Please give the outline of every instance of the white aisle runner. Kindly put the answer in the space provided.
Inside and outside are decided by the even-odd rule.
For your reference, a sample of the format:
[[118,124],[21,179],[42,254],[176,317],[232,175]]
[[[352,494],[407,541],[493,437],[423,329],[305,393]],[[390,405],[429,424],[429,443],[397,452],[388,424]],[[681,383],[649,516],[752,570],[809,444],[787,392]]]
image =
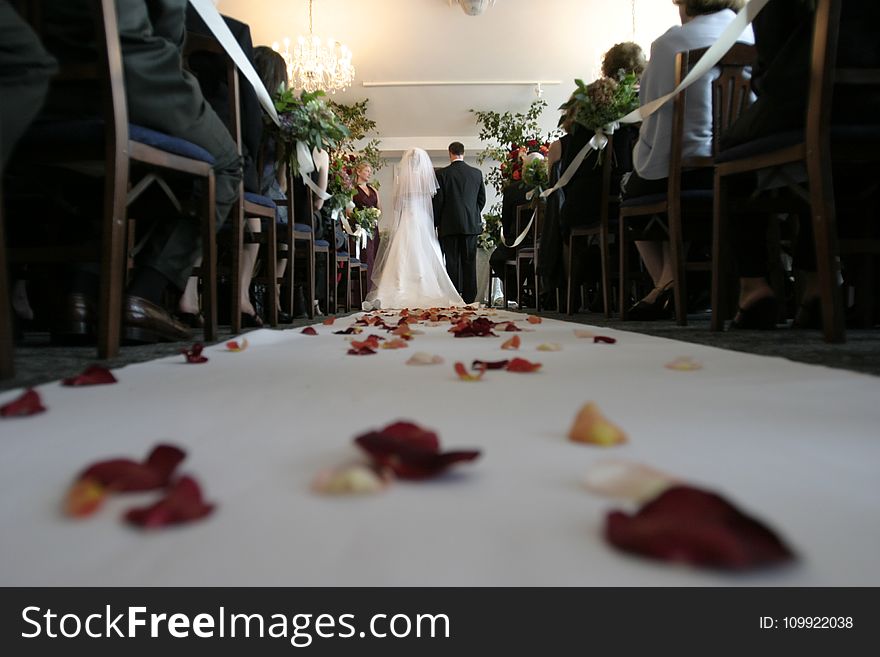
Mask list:
[[[424,327],[407,348],[363,356],[346,355],[348,337],[331,334],[354,323],[353,317],[317,327],[318,337],[295,330],[249,332],[250,347],[242,353],[225,352],[222,345],[205,350],[210,362],[192,366],[175,357],[117,369],[118,384],[75,389],[49,383],[38,389],[49,412],[26,419],[0,419],[0,585],[359,585],[648,585],[880,585],[880,475],[880,378],[619,331],[592,329],[618,339],[612,346],[574,337],[585,325],[547,320],[533,327],[520,315],[501,313],[524,328],[520,352],[501,351],[500,344],[513,333],[496,338],[453,338],[446,326]],[[586,492],[581,483],[588,466],[608,457],[631,459],[717,491],[776,530],[800,556],[796,564],[736,576],[649,561],[617,552],[601,537],[606,512],[627,505]],[[217,509],[208,519],[187,526],[146,532],[124,525],[122,511],[155,498],[155,494],[118,495],[92,518],[76,521],[61,516],[60,503],[72,479],[90,462],[120,456],[140,459],[159,441],[177,444],[189,452],[179,472],[193,474]],[[310,490],[313,478],[323,468],[361,458],[351,439],[402,418],[438,431],[444,449],[479,448],[483,456],[433,481],[395,483],[379,495],[323,498]],[[591,400],[629,433],[629,444],[602,449],[570,443],[565,436],[579,407]],[[480,383],[461,382],[453,373],[453,361],[499,360],[513,355],[544,363],[538,374],[490,371]],[[404,363],[417,350],[443,355],[447,362],[438,366],[409,366]],[[676,372],[663,366],[678,356],[692,356],[704,364],[700,371]],[[538,343],[560,342],[560,352],[536,352]],[[0,404],[18,396],[15,390],[0,395]]]

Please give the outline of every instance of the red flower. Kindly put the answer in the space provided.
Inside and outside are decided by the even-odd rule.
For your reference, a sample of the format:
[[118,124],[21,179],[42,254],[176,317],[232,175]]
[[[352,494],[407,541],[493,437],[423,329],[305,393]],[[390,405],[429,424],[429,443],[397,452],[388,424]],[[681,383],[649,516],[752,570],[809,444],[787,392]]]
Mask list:
[[96,365],[91,365],[78,375],[62,380],[62,385],[69,386],[85,386],[117,383],[117,380],[114,376],[107,368]]
[[521,180],[522,174],[520,170],[515,170],[512,175],[512,178],[517,181]]
[[47,410],[42,404],[39,394],[34,389],[28,389],[22,395],[0,407],[0,417],[20,417],[33,415],[41,413]]
[[377,465],[389,468],[399,477],[405,479],[422,479],[436,476],[456,462],[476,460],[480,454],[478,450],[458,451],[441,453],[439,440],[435,432],[428,431],[410,422],[396,422],[379,431],[373,431],[355,438],[355,442],[370,455]]
[[206,363],[209,359],[201,354],[205,346],[201,343],[196,343],[190,348],[181,350],[181,352],[185,357],[187,363],[196,364]]
[[200,487],[194,479],[188,476],[184,476],[175,483],[164,498],[154,504],[147,507],[131,509],[125,515],[126,520],[132,524],[145,528],[152,528],[185,523],[200,519],[207,516],[214,510],[215,506],[204,501]]
[[666,490],[631,516],[619,511],[609,512],[606,522],[606,537],[612,545],[622,550],[665,561],[684,562],[699,566],[727,569],[743,570],[793,559],[793,553],[771,529],[738,509],[719,495],[687,486],[676,486]]
[[527,141],[527,146],[531,148],[535,147],[538,145],[538,141],[534,139],[532,139]]
[[452,327],[449,331],[453,333],[456,338],[465,337],[498,337],[492,330],[494,324],[487,317],[479,317],[473,320],[463,319]]

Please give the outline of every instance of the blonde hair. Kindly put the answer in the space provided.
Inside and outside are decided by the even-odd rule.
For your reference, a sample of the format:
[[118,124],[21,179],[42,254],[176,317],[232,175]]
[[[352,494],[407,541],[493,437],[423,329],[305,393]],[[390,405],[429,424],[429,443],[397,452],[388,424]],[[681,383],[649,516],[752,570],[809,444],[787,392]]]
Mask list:
[[673,4],[684,7],[685,11],[688,16],[694,16],[714,13],[726,9],[730,9],[737,12],[745,6],[747,0],[673,0]]

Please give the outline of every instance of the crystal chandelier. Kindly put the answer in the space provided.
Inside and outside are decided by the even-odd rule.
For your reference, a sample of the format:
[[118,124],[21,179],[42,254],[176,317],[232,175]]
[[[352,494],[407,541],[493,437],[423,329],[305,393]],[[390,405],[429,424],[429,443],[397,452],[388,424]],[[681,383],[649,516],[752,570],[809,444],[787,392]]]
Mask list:
[[494,6],[496,0],[450,0],[450,7],[454,4],[459,4],[464,12],[468,15],[472,16],[481,15],[487,7]]
[[313,33],[313,23],[312,0],[309,0],[309,39],[300,36],[292,51],[290,38],[283,39],[284,50],[280,49],[278,43],[273,43],[273,49],[280,53],[285,60],[291,87],[309,92],[321,90],[331,93],[343,90],[352,84],[355,72],[352,62],[352,54],[348,47],[329,38],[325,44]]

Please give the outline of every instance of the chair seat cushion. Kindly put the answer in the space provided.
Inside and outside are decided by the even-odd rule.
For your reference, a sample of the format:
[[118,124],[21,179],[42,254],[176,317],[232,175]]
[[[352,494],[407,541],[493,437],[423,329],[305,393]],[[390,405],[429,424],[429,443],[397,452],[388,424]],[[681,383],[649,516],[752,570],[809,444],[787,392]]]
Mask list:
[[316,239],[313,244],[317,247],[329,247],[329,242],[325,240],[320,239]]
[[[63,148],[65,144],[74,145],[100,144],[104,138],[105,122],[99,119],[83,119],[79,120],[43,121],[35,123],[25,138],[25,144],[32,146],[51,143],[53,148]],[[129,124],[129,139],[173,154],[211,164],[215,163],[215,158],[205,149],[189,141],[134,124]]]
[[[658,203],[666,201],[667,194],[654,194],[628,198],[621,202],[621,208],[629,208],[652,205]],[[689,190],[682,190],[681,195],[682,200],[688,201],[711,200],[713,196],[713,189],[691,189]]]
[[251,192],[244,192],[244,199],[249,202],[258,205],[269,208],[276,208],[276,203],[271,198]]
[[312,227],[306,224],[298,223],[294,223],[294,232],[303,232],[312,233]]
[[[715,158],[716,163],[730,162],[768,153],[795,145],[803,141],[804,133],[800,130],[793,130],[771,135],[746,142],[721,151]],[[830,129],[830,136],[832,147],[837,143],[843,142],[880,142],[880,125],[866,124],[864,125],[832,125]]]

